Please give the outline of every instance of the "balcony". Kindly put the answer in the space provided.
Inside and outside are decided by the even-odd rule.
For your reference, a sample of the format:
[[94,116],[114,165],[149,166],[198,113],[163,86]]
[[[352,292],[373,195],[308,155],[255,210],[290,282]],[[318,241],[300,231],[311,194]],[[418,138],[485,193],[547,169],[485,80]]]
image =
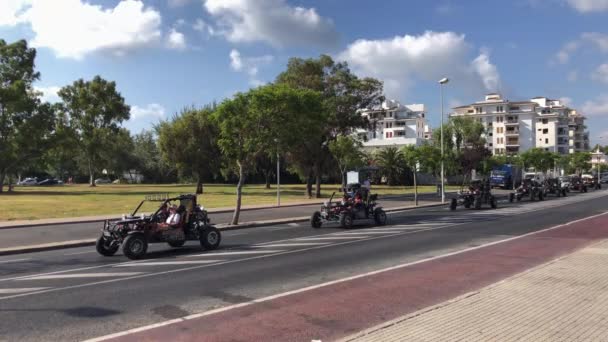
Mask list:
[[506,146],[509,147],[520,147],[518,139],[507,139],[505,143]]
[[515,130],[506,130],[505,132],[505,136],[518,136],[520,132],[518,129],[513,129]]
[[504,123],[506,125],[518,125],[519,123],[520,122],[516,119],[511,119],[513,120],[505,120]]

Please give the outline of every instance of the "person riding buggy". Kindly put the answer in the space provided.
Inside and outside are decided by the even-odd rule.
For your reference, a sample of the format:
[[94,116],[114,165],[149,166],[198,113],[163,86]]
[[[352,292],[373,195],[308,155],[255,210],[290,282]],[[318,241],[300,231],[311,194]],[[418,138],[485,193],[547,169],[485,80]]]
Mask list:
[[[113,256],[121,246],[124,255],[131,259],[140,259],[146,254],[149,243],[167,243],[172,247],[182,247],[186,241],[198,241],[203,249],[210,250],[216,249],[220,245],[221,239],[220,231],[210,223],[207,212],[202,206],[197,205],[197,196],[188,194],[170,198],[163,196],[149,196],[139,204],[132,214],[116,221],[105,220],[102,230],[102,234],[96,242],[96,249],[102,256]],[[137,214],[140,208],[147,202],[163,202],[152,215]],[[169,205],[177,201],[179,205]]]
[[544,190],[540,183],[535,180],[531,178],[524,178],[520,186],[513,192],[509,196],[509,202],[520,201],[527,196],[531,201],[535,201],[537,198],[541,201],[544,200]]
[[567,184],[561,182],[559,178],[547,178],[544,183],[544,195],[551,194],[555,195],[558,197],[567,196],[568,188]]
[[484,180],[472,180],[467,190],[460,191],[457,198],[452,198],[450,205],[450,210],[456,210],[458,205],[462,205],[466,208],[470,208],[471,206],[475,209],[481,209],[482,204],[488,204],[493,209],[497,209],[497,200],[491,193],[491,187],[488,179]]
[[320,228],[324,223],[335,222],[339,222],[342,227],[347,228],[351,228],[355,220],[366,220],[373,219],[377,225],[384,225],[386,222],[386,214],[382,208],[377,205],[377,194],[369,194],[369,186],[363,186],[353,177],[352,173],[359,175],[355,172],[349,172],[350,180],[346,187],[342,188],[343,198],[341,202],[331,202],[335,194],[334,192],[329,200],[323,204],[320,211],[315,211],[311,217],[311,226],[314,228]]

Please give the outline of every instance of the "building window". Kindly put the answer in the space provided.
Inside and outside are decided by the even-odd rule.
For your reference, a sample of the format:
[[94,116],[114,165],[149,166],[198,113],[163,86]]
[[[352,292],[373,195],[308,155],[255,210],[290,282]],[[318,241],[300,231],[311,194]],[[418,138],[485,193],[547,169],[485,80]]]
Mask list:
[[503,106],[497,106],[496,108],[496,112],[504,112],[504,110]]
[[542,123],[545,124],[549,123],[548,122],[548,119],[542,119]]
[[504,133],[504,127],[497,127],[496,129],[496,133]]
[[545,140],[545,144],[548,144],[549,143],[549,139],[547,137]]
[[475,107],[475,112],[478,114],[482,113],[482,107]]
[[548,134],[548,129],[543,129],[543,134]]

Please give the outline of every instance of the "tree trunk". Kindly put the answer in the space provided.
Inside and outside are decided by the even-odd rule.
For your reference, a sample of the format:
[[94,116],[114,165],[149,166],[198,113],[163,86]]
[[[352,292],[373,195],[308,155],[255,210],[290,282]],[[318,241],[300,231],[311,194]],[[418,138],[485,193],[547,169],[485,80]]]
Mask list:
[[417,173],[414,169],[413,175],[414,189],[414,194],[415,206],[418,206],[418,198],[417,181]]
[[8,176],[8,191],[9,193],[13,192],[13,183],[12,176]]
[[95,187],[96,186],[94,180],[94,174],[92,166],[92,163],[90,159],[88,162],[88,166],[90,178],[89,184],[91,187]]
[[266,189],[270,189],[271,188],[270,185],[270,172],[267,170],[265,170],[265,187]]
[[4,171],[0,171],[0,193],[2,193],[4,188],[4,180],[6,175]]
[[237,164],[239,168],[239,180],[237,185],[236,194],[237,196],[235,209],[232,221],[232,225],[238,225],[240,212],[241,208],[242,192],[242,187],[244,183],[244,176],[245,178],[244,172],[244,168],[241,162],[237,160]]
[[321,176],[322,178],[321,171],[321,165],[319,161],[316,161],[314,165],[315,181],[316,179],[315,196],[317,198],[321,198]]
[[202,194],[203,194],[203,181],[201,176],[199,175],[197,178],[197,182],[196,193],[197,195]]
[[310,168],[307,176],[307,180],[306,191],[305,196],[310,199],[311,197],[312,199],[312,186],[313,176],[313,172],[312,168]]

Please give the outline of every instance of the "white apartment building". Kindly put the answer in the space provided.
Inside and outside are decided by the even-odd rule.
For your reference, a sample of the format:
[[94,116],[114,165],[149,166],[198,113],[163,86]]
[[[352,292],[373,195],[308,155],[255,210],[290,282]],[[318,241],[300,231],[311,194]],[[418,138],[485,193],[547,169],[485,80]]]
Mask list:
[[528,101],[511,101],[504,99],[499,94],[487,94],[485,100],[468,105],[453,108],[452,116],[468,116],[476,119],[485,126],[486,132],[487,147],[495,154],[516,154],[535,147],[542,148],[549,151],[565,154],[589,150],[589,136],[585,129],[584,123],[585,117],[573,109],[569,108],[558,100],[552,100],[545,97],[536,97]]
[[432,132],[425,118],[426,112],[424,104],[416,104],[404,105],[394,100],[388,100],[383,102],[380,108],[374,109],[368,109],[361,111],[361,115],[367,118],[370,123],[369,129],[360,129],[356,131],[357,136],[363,141],[364,148],[369,149],[381,148],[391,146],[399,147],[407,145],[419,145],[431,137]]

